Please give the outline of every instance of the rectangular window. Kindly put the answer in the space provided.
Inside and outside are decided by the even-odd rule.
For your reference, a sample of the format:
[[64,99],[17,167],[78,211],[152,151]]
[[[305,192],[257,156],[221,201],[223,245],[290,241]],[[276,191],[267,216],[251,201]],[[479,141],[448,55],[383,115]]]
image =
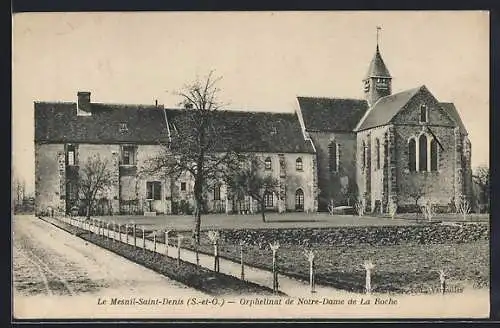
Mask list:
[[161,200],[161,182],[157,181],[153,181],[151,182],[147,182],[147,194],[146,198],[149,200]]
[[181,191],[186,191],[186,182],[181,182],[181,186],[180,187]]
[[128,132],[128,128],[127,123],[120,123],[119,128],[120,133],[124,133]]
[[135,150],[136,150],[135,146],[123,146],[122,149],[122,154],[121,161],[122,165],[136,165],[135,154]]
[[76,161],[76,150],[74,145],[69,145],[67,146],[66,157],[66,161],[67,165],[75,165]]
[[273,194],[271,193],[266,193],[264,197],[264,201],[265,205],[266,208],[273,207]]
[[423,123],[427,123],[428,121],[428,113],[427,106],[425,105],[421,105],[420,110],[420,122]]

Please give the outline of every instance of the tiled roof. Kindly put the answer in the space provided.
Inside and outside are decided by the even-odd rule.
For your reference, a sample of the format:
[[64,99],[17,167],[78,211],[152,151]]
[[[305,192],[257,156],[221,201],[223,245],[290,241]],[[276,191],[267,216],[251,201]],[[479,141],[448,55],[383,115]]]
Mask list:
[[[314,153],[314,149],[310,141],[305,140],[301,129],[297,114],[291,113],[254,112],[242,111],[219,111],[214,113],[213,120],[214,134],[216,135],[214,148],[218,151],[222,151],[228,149],[234,149],[242,151],[257,152],[310,153]],[[189,124],[186,124],[186,119],[183,114],[184,110],[178,109],[167,109],[167,115],[174,134],[176,130],[180,135],[189,133]]]
[[377,44],[376,52],[371,62],[365,78],[366,79],[370,77],[391,77],[391,76],[381,56],[378,45]]
[[[92,116],[76,116],[76,103],[59,103],[35,102],[35,142],[112,143],[135,143],[154,144],[168,141],[168,131],[165,118],[166,114],[170,125],[182,127],[186,127],[182,133],[189,133],[189,127],[181,123],[184,110],[180,109],[169,109],[148,105],[120,105],[91,103]],[[297,152],[314,153],[311,143],[304,139],[297,115],[292,113],[249,112],[229,111],[221,111],[214,114],[214,129],[217,133],[216,150],[234,149],[238,148],[244,151],[273,152]],[[120,123],[127,123],[127,132],[120,131]]]
[[455,122],[460,128],[461,132],[467,134],[467,131],[465,126],[454,104],[453,103],[443,102],[439,102],[440,106],[444,109]]
[[359,131],[383,125],[387,124],[410,99],[421,90],[424,86],[407,90],[394,94],[380,98],[366,113],[357,126],[356,125],[355,131]]
[[351,132],[359,121],[363,116],[368,108],[368,104],[365,100],[353,99],[331,98],[307,97],[297,97],[306,130],[309,131],[347,132]]

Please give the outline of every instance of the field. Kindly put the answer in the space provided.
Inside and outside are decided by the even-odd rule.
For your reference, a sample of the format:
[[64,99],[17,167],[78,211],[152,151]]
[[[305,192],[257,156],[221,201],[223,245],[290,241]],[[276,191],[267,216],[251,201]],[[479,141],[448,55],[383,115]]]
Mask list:
[[[317,244],[310,247],[315,253],[316,282],[332,286],[336,288],[356,292],[363,292],[365,280],[364,261],[370,260],[376,265],[372,277],[372,288],[378,292],[411,293],[429,293],[439,290],[439,269],[444,269],[448,274],[448,288],[487,287],[489,280],[489,244],[487,240],[475,241],[477,242],[458,244],[442,244],[426,245],[406,243],[392,246],[375,246],[364,244],[352,246],[334,246],[322,244]],[[307,281],[309,273],[309,264],[304,254],[304,248],[297,245],[280,245],[278,253],[278,263],[280,272]],[[253,246],[245,245],[244,250],[244,262],[253,266],[272,270],[272,253],[268,245]],[[236,261],[240,261],[240,246],[235,244],[222,243],[219,248],[219,255]],[[213,247],[204,235],[199,251],[213,254]],[[193,249],[192,244],[186,239],[183,246]]]
[[[347,226],[374,226],[397,225],[412,225],[417,224],[415,214],[401,214],[392,219],[388,217],[383,217],[368,216],[360,217],[352,215],[329,215],[325,213],[288,213],[284,214],[268,213],[266,216],[266,223],[262,222],[260,214],[248,215],[242,215],[210,214],[202,216],[201,230],[222,229],[232,229],[236,228],[247,229],[277,229],[302,227],[317,228]],[[100,220],[121,224],[134,223],[147,229],[168,229],[180,231],[187,231],[192,229],[193,223],[193,217],[186,215],[164,215],[151,217],[141,216],[116,215],[118,216],[109,216],[99,217]],[[444,214],[437,214],[433,221],[457,221],[456,215]],[[475,221],[488,222],[490,216],[483,214],[471,214],[468,218],[469,221]]]
[[[278,239],[281,244],[278,253],[278,266],[281,273],[300,279],[307,280],[309,276],[309,265],[304,254],[306,248],[314,250],[316,255],[315,264],[315,278],[317,283],[355,292],[363,292],[365,282],[365,271],[362,264],[368,259],[376,265],[372,275],[372,287],[374,291],[394,293],[433,293],[440,289],[439,270],[443,269],[447,274],[447,289],[458,290],[465,288],[483,288],[489,286],[489,241],[483,232],[479,237],[465,238],[462,228],[456,228],[457,234],[448,236],[448,230],[439,229],[437,242],[424,237],[430,232],[427,227],[438,226],[417,224],[414,216],[406,215],[393,219],[381,217],[361,217],[345,215],[331,216],[323,213],[313,214],[290,213],[285,215],[273,214],[268,215],[266,224],[262,222],[259,215],[208,215],[202,217],[202,226],[201,245],[197,247],[201,253],[213,254],[214,249],[207,235],[207,230],[215,229],[220,231],[223,237],[220,242],[219,251],[220,256],[240,262],[240,243],[234,238],[226,238],[237,230],[238,238],[245,239],[244,254],[244,262],[255,267],[272,270],[272,254],[268,243]],[[150,237],[152,231],[173,230],[170,235],[182,234],[184,238],[182,244],[185,248],[194,249],[190,231],[193,222],[190,216],[135,217],[116,216],[102,218],[106,221],[120,224],[133,223],[145,230]],[[399,241],[392,244],[372,242],[385,227],[416,228],[421,237]],[[362,233],[351,235],[348,242],[324,240],[316,238],[314,243],[309,243],[310,233],[305,237],[305,230],[312,230],[313,238],[318,230],[324,235],[329,236],[339,229],[352,229],[361,229]],[[488,215],[469,215],[468,221],[481,226],[487,227]],[[438,215],[434,218],[435,222],[461,221],[461,217],[450,215]],[[286,239],[281,232],[273,239],[271,231],[292,231]],[[157,233],[157,241],[164,242],[164,233]],[[173,238],[170,243],[177,243]],[[388,239],[383,235],[382,241]]]

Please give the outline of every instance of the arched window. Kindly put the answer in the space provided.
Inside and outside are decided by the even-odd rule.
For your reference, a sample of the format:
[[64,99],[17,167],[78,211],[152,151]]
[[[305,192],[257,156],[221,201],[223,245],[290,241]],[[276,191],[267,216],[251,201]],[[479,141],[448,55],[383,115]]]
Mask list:
[[419,171],[427,171],[427,162],[428,158],[427,147],[428,147],[427,143],[427,139],[426,135],[422,134],[419,138]]
[[270,157],[267,157],[265,160],[265,170],[271,170],[272,168],[272,162]]
[[414,138],[411,138],[408,143],[408,152],[409,160],[408,165],[410,172],[415,172],[416,170],[416,142]]
[[375,141],[375,147],[376,155],[375,153],[376,161],[376,168],[377,170],[380,169],[380,142],[378,138]]
[[360,151],[361,155],[361,160],[362,168],[366,167],[366,144],[364,140],[362,143],[362,147]]
[[218,184],[214,186],[214,200],[220,200],[221,198],[221,188],[219,184]]
[[304,195],[303,190],[299,188],[299,189],[296,190],[295,197],[295,209],[298,210],[303,210],[304,208]]
[[330,172],[337,172],[338,170],[338,153],[337,155],[338,149],[336,148],[338,148],[337,144],[333,141],[329,144],[329,166]]
[[438,169],[438,154],[437,141],[433,138],[430,142],[430,159],[431,161],[430,166],[430,170],[433,171],[437,171]]
[[298,171],[302,171],[303,169],[303,162],[301,157],[300,157],[296,159],[296,170]]

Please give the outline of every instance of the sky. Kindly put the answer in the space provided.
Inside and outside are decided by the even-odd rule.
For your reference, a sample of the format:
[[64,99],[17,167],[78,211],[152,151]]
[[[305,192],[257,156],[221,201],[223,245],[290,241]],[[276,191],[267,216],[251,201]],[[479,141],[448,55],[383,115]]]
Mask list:
[[187,83],[206,75],[212,70],[223,79],[219,83],[221,100],[228,104],[226,109],[291,112],[296,108],[296,96],[315,96],[363,99],[361,81],[376,50],[376,26],[381,26],[380,49],[384,60],[393,78],[393,93],[425,84],[439,101],[454,102],[468,130],[472,146],[472,166],[489,164],[489,12],[474,11],[336,12],[316,12],[191,12],[93,13],[29,13],[15,14],[13,20],[13,57],[12,158],[13,174],[26,181],[28,193],[34,191],[34,101],[76,101],[77,91],[90,91],[92,100],[98,102],[154,104],[155,100],[167,107],[174,107],[180,101],[173,93]]

